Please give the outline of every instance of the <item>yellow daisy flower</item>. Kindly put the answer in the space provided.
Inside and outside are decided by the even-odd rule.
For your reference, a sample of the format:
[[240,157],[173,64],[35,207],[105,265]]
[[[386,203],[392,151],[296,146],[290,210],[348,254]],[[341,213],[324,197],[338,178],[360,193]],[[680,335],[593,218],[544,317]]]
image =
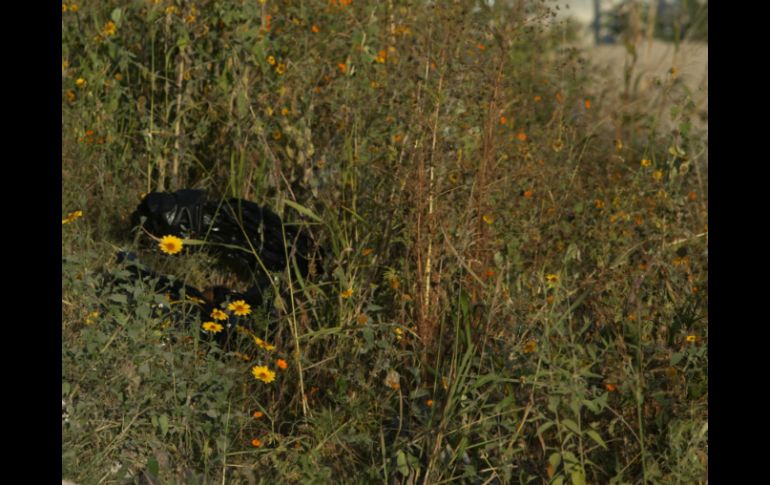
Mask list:
[[275,349],[275,346],[266,342],[260,338],[252,335],[253,338],[257,346],[258,346],[268,351],[271,351]]
[[83,88],[87,85],[87,81],[83,78],[78,78],[75,83],[77,87],[82,89]]
[[482,217],[483,221],[488,224],[491,225],[494,221],[495,219],[493,215],[491,214],[484,214]]
[[116,34],[117,28],[116,24],[112,21],[108,21],[103,28],[102,33],[103,35],[108,36],[112,36]]
[[72,222],[83,216],[83,212],[80,210],[76,210],[78,211],[71,212],[68,214],[66,218],[62,219],[62,225],[71,223]]
[[218,333],[222,331],[224,327],[222,325],[215,322],[210,321],[202,324],[202,328],[207,331],[210,332],[214,333]]
[[243,300],[239,300],[229,303],[227,308],[231,311],[237,316],[243,316],[247,315],[251,313],[251,309],[250,305]]
[[268,55],[267,61],[270,65],[274,65],[276,64],[276,60],[275,60],[274,56],[270,55],[269,57]]
[[93,311],[88,314],[85,319],[85,324],[87,325],[91,325],[96,322],[96,318],[97,320],[100,315],[100,311]]
[[649,167],[651,164],[651,160],[645,158],[641,160],[641,166],[645,168]]
[[344,291],[339,295],[344,299],[346,299],[351,297],[353,293],[353,289],[352,288],[348,288],[348,289]]
[[171,235],[167,235],[162,237],[159,243],[160,250],[165,253],[171,255],[179,253],[182,249],[183,245],[183,240],[175,236]]
[[256,366],[252,368],[252,375],[257,379],[267,383],[274,382],[276,374],[265,366]]
[[686,337],[686,341],[689,343],[693,343],[697,340],[697,336],[693,335],[689,335]]
[[227,314],[223,311],[219,309],[215,308],[216,309],[213,309],[210,315],[214,320],[227,320],[228,318]]

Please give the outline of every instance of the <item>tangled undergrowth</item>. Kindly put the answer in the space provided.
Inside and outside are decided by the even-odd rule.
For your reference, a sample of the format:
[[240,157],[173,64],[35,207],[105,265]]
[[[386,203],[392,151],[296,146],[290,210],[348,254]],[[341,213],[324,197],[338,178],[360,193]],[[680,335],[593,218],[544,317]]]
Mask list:
[[[576,48],[562,48],[569,33],[540,2],[438,2],[141,0],[62,3],[63,207],[62,476],[83,483],[329,483],[333,482],[438,483],[618,483],[706,481],[708,458],[708,317],[707,138],[690,123],[695,111],[687,89],[674,75],[660,81],[647,111],[606,102],[610,93],[593,91],[594,72]],[[303,279],[290,269],[274,276],[276,290],[261,308],[231,308],[249,329],[230,350],[219,349],[195,328],[176,325],[160,309],[172,304],[143,280],[131,280],[114,260],[116,248],[131,248],[161,272],[198,287],[217,284],[246,285],[206,256],[169,239],[166,252],[146,236],[130,234],[129,217],[145,193],[188,187],[271,205],[286,220],[300,221],[324,250],[323,266]]]

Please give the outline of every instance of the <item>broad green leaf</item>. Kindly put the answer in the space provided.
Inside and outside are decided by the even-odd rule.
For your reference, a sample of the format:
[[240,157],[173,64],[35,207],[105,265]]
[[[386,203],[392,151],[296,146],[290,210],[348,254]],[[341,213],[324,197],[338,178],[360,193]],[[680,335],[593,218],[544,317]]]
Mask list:
[[543,433],[554,425],[554,422],[549,421],[538,427],[537,432],[538,435],[542,435]]
[[120,24],[120,23],[122,16],[122,11],[120,8],[116,8],[111,12],[110,17],[116,24]]
[[587,435],[603,448],[607,448],[605,443],[599,434],[594,430],[589,429],[586,432]]
[[407,460],[405,455],[403,451],[399,450],[397,453],[397,468],[400,473],[405,477],[409,475],[409,468],[407,464]]
[[578,469],[571,472],[571,479],[572,485],[585,485],[585,477],[582,471]]
[[153,457],[150,457],[147,463],[147,470],[152,476],[157,477],[159,473],[159,465],[157,460]]
[[574,433],[578,435],[582,434],[581,433],[579,426],[573,420],[567,419],[563,419],[562,423],[565,427]]
[[167,434],[169,427],[169,419],[167,415],[163,414],[159,416],[158,421],[159,427],[161,432],[161,436],[165,436]]
[[561,463],[561,455],[559,452],[555,452],[550,455],[548,460],[549,462],[552,466],[555,471],[558,468]]

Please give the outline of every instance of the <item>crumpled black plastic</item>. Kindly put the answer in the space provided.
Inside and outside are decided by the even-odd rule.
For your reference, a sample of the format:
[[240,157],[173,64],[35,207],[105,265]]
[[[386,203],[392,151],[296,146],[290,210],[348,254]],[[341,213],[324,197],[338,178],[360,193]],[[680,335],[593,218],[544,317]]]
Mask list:
[[[265,288],[255,285],[242,292],[235,291],[223,286],[216,286],[205,291],[184,283],[178,279],[157,274],[139,260],[135,254],[127,251],[119,251],[117,255],[117,262],[129,272],[131,280],[141,280],[153,292],[166,295],[171,305],[157,308],[158,312],[178,325],[187,326],[194,325],[200,328],[205,321],[214,321],[210,315],[214,309],[223,309],[227,303],[242,300],[249,304],[253,310],[263,305]],[[207,339],[211,337],[220,344],[221,348],[226,348],[237,328],[239,318],[228,314],[227,321],[221,320],[215,322],[223,325],[223,331],[212,334],[201,329],[201,334]],[[118,286],[121,281],[112,281],[112,287]],[[178,302],[186,302],[188,305],[179,305]]]
[[[308,274],[309,260],[313,246],[307,234],[296,227],[284,224],[279,216],[266,206],[262,206],[250,201],[235,198],[213,201],[207,199],[204,190],[185,189],[174,192],[153,192],[147,195],[133,214],[131,220],[134,227],[140,226],[157,237],[172,235],[179,237],[203,240],[209,242],[204,247],[215,253],[241,276],[246,269],[254,275],[265,275],[261,263],[267,271],[281,271],[287,267],[287,261],[295,261],[300,274],[304,277]],[[221,244],[236,246],[240,249],[221,246]]]

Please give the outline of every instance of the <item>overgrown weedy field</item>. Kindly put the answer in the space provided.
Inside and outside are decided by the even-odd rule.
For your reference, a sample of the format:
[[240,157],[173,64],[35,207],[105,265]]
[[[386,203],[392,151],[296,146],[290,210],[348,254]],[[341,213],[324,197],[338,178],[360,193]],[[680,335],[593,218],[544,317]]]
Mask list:
[[[675,66],[644,93],[635,88],[632,61],[623,93],[604,93],[582,51],[568,47],[571,26],[557,22],[544,2],[419,1],[415,0],[135,0],[62,3],[62,455],[63,477],[81,484],[114,483],[474,483],[706,483],[708,466],[708,192],[706,114],[698,111]],[[276,276],[275,293],[241,319],[259,338],[242,338],[225,350],[207,340],[198,327],[175,324],[157,305],[174,305],[140,279],[129,279],[114,257],[119,249],[131,250],[156,271],[200,288],[222,285],[243,289],[248,286],[186,240],[177,254],[165,254],[147,234],[131,232],[130,216],[146,193],[201,187],[213,197],[238,197],[269,205],[288,223],[300,223],[324,253],[305,279],[289,268]]]

